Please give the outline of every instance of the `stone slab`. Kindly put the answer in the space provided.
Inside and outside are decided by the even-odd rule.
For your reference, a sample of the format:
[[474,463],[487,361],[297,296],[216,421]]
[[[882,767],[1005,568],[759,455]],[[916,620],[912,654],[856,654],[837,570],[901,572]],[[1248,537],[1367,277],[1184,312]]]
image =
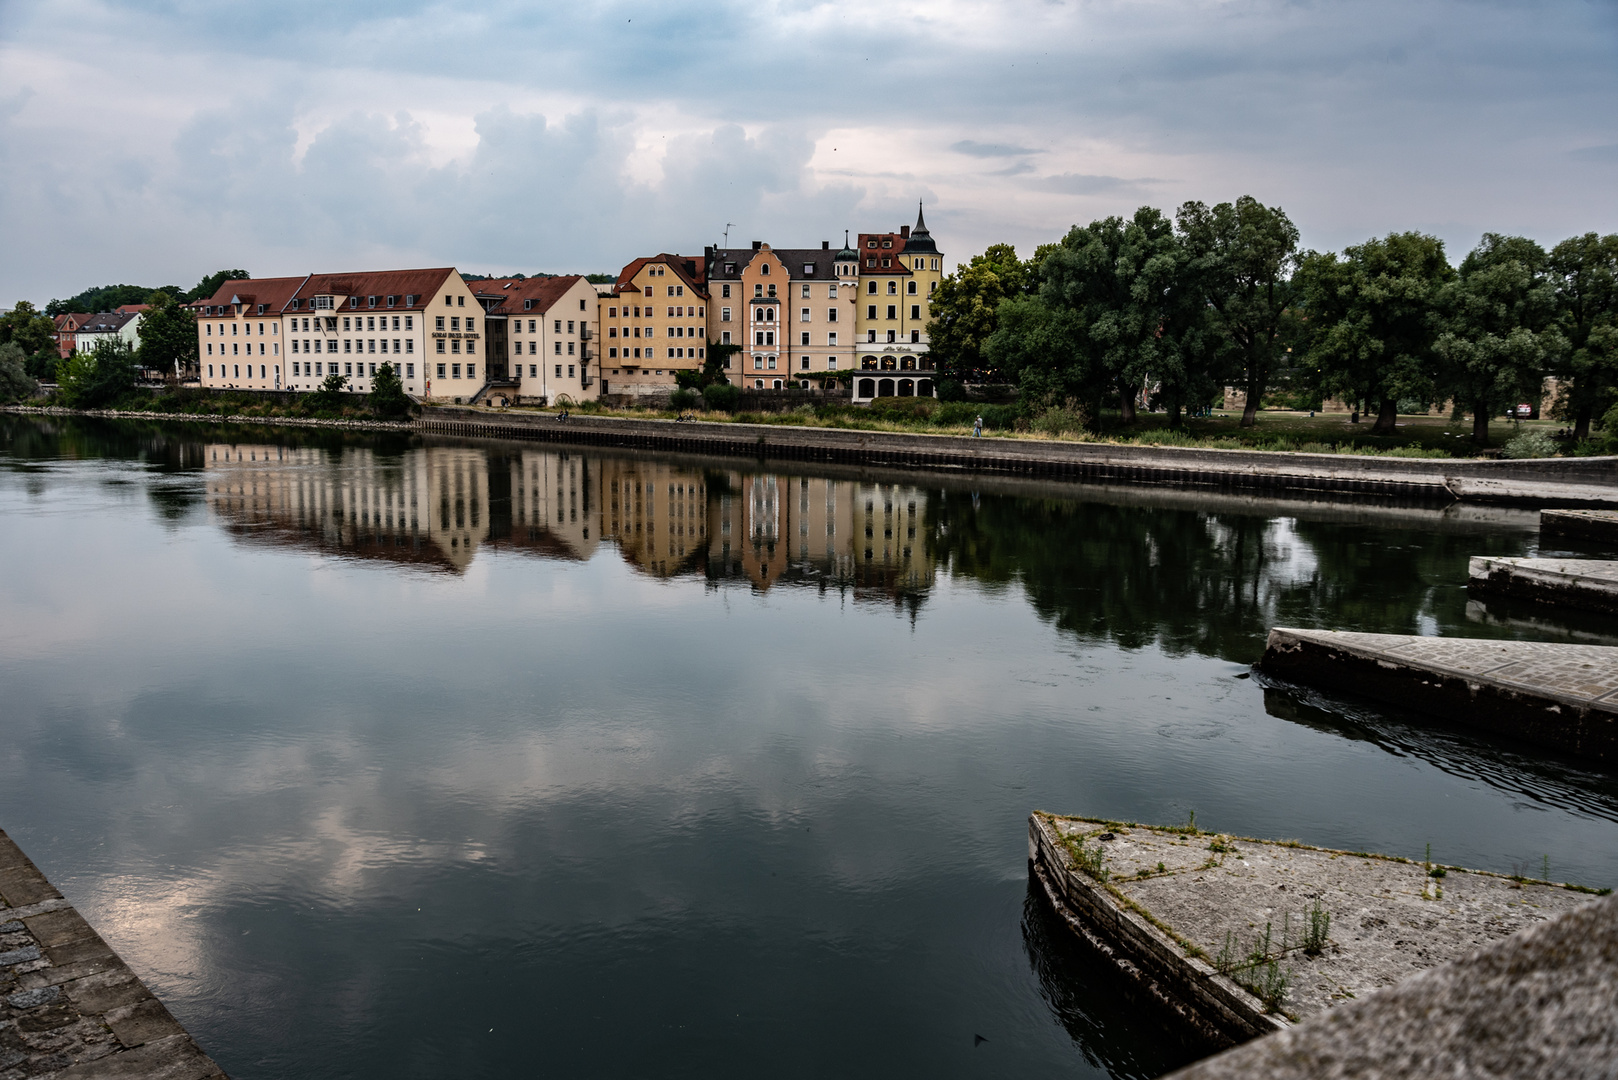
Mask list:
[[0,1016],[0,1078],[41,1077],[114,1080],[211,1080],[224,1074],[94,930],[53,887],[4,832],[0,831]]
[[1469,561],[1469,592],[1510,596],[1563,607],[1618,614],[1618,560],[1603,560],[1474,556]]
[[[1239,838],[1198,830],[1036,814],[1030,820],[1031,860],[1051,884],[1046,894],[1113,949],[1126,973],[1154,983],[1154,995],[1198,1016],[1201,1027],[1224,1035],[1209,1041],[1231,1043],[1307,1020],[1592,901],[1589,890],[1391,857],[1324,849],[1295,842]],[[1313,951],[1307,933],[1312,912],[1329,916],[1323,939]],[[1264,993],[1263,974],[1287,976],[1283,994]]]
[[1500,1080],[1612,1080],[1618,1070],[1618,897],[1607,897],[1559,915],[1501,941],[1349,1003],[1295,1027],[1230,1050],[1172,1074],[1176,1080],[1344,1080],[1348,1078],[1488,1077]]
[[1275,627],[1271,631],[1260,669],[1280,679],[1378,699],[1401,707],[1430,713],[1477,732],[1502,735],[1603,764],[1618,763],[1618,647],[1590,645],[1376,634]]
[[1602,509],[1559,509],[1555,510],[1542,510],[1540,514],[1540,527],[1542,535],[1568,537],[1618,546],[1618,510]]

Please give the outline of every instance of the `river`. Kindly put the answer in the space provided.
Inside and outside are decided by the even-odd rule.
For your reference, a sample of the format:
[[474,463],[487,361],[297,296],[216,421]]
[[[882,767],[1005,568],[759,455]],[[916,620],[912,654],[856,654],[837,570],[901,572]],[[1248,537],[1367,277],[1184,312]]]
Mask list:
[[1264,685],[1250,674],[1270,625],[1614,643],[1610,623],[1467,599],[1466,557],[1535,553],[1535,517],[1520,511],[1308,503],[437,439],[0,415],[0,822],[234,1078],[506,1076],[1156,1076],[1186,1057],[1029,895],[1025,833],[1033,808],[1207,828],[1434,860],[1604,886],[1618,884],[1618,779],[1377,707]]

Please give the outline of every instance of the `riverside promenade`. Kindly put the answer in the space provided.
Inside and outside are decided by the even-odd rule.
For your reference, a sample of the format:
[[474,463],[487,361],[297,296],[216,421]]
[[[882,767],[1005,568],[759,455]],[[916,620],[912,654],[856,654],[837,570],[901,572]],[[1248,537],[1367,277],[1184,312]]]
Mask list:
[[420,431],[444,434],[736,456],[762,460],[967,471],[1106,483],[1303,496],[1329,495],[1446,503],[1457,501],[1543,507],[1618,507],[1618,457],[1525,460],[1437,459],[1125,445],[1045,439],[993,438],[762,424],[684,422],[576,414],[561,422],[554,414],[495,411],[468,407],[432,406],[414,426]]
[[0,830],[0,1078],[7,1080],[41,1077],[80,1080],[223,1080],[224,1074],[136,976],[62,896],[7,835]]
[[1259,670],[1286,681],[1366,696],[1398,706],[1434,714],[1468,730],[1509,737],[1602,764],[1618,763],[1618,647],[1484,639],[1462,639],[1285,628],[1272,628]]
[[1202,1043],[1223,1047],[1282,1031],[1545,921],[1591,903],[1593,890],[1400,858],[1210,833],[1190,826],[1162,827],[1034,812],[1029,819],[1029,869],[1060,918]]

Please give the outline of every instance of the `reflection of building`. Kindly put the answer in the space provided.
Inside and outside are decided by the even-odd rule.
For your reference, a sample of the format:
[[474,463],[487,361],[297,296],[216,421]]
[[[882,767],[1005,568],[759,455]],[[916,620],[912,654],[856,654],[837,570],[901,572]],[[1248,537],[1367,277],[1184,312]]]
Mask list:
[[702,564],[710,538],[707,515],[708,486],[701,472],[650,460],[607,459],[598,464],[600,483],[598,500],[604,520],[601,532],[618,544],[626,560],[646,572],[665,577],[693,570]]
[[436,445],[389,454],[366,448],[325,449],[218,443],[204,448],[208,506],[238,538],[463,573],[482,549],[571,560],[589,560],[604,541],[615,545],[629,566],[653,576],[703,575],[711,581],[745,580],[762,591],[782,582],[852,589],[855,598],[918,599],[931,585],[937,569],[927,538],[927,494],[915,487],[765,472],[708,473],[664,460],[587,456],[576,451]]

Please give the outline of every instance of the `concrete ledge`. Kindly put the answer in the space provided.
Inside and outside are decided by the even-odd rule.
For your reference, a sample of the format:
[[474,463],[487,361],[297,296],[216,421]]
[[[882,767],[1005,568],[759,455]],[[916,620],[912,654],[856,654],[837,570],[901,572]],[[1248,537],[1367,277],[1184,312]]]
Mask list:
[[1618,763],[1618,648],[1592,645],[1461,639],[1273,628],[1260,667],[1264,673],[1286,680],[1368,697],[1439,716],[1462,728],[1506,736],[1603,764]]
[[1541,535],[1573,538],[1618,546],[1618,510],[1546,510],[1540,514]]
[[1469,592],[1510,596],[1563,607],[1618,614],[1618,561],[1475,556],[1469,560]]
[[1291,1029],[1231,1050],[1172,1074],[1175,1080],[1333,1080],[1351,1077],[1371,1078],[1488,1077],[1503,1080],[1611,1080],[1618,1068],[1618,897],[1608,897],[1575,909],[1465,957],[1424,972]]
[[0,832],[0,1077],[53,1077],[75,1080],[122,1078],[133,1080],[225,1080],[223,1073],[85,920],[68,904],[4,832]]

